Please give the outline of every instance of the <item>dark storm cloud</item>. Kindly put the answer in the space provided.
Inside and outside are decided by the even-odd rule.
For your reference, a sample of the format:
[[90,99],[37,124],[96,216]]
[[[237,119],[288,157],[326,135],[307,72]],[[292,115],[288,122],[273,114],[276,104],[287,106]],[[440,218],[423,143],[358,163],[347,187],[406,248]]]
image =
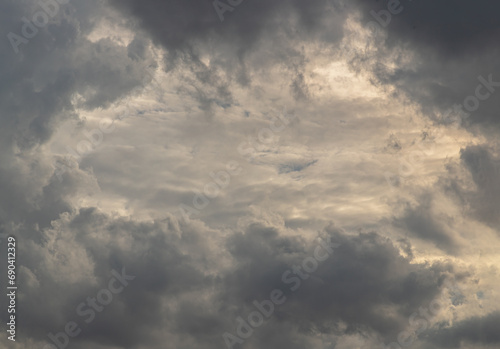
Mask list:
[[416,237],[433,242],[439,248],[448,253],[455,254],[459,246],[451,234],[447,230],[445,221],[453,218],[436,215],[433,205],[433,196],[430,192],[420,195],[417,206],[412,206],[408,202],[401,217],[395,219],[394,224],[398,227],[402,228],[404,232],[408,232]]
[[[398,13],[391,15],[388,11],[388,4],[395,1],[376,2],[365,0],[358,0],[364,24],[370,21],[377,21],[371,12],[378,13],[381,22],[386,23],[384,31],[388,33],[384,49],[381,45],[377,63],[368,69],[372,69],[381,82],[394,85],[412,99],[419,103],[426,114],[437,122],[444,123],[436,112],[444,112],[456,105],[463,105],[461,109],[471,117],[462,124],[480,124],[485,126],[498,125],[497,111],[500,106],[500,99],[498,95],[498,85],[489,91],[483,86],[479,93],[490,95],[486,100],[479,100],[479,105],[468,110],[464,106],[465,99],[469,96],[475,97],[476,87],[480,85],[479,76],[495,82],[500,82],[500,51],[497,44],[500,27],[496,15],[500,10],[499,3],[483,0],[474,2],[466,1],[399,1]],[[401,51],[408,50],[412,56],[411,60],[405,64],[397,63],[397,68],[392,71],[385,68],[387,50]],[[475,104],[469,100],[470,106]]]
[[[331,256],[294,291],[290,289],[297,281],[284,283],[282,274],[313,254],[318,242],[307,242],[299,236],[284,235],[279,228],[259,223],[250,224],[241,232],[231,233],[225,240],[229,256],[211,244],[213,233],[199,224],[183,224],[172,217],[148,223],[134,222],[123,218],[115,219],[94,209],[83,209],[72,215],[66,215],[54,228],[43,230],[43,242],[26,244],[21,250],[23,270],[20,277],[23,281],[22,302],[19,307],[22,328],[33,339],[49,342],[47,334],[61,332],[68,321],[76,321],[83,332],[70,341],[73,348],[103,345],[137,348],[156,348],[168,338],[172,348],[219,348],[224,346],[223,332],[235,332],[235,319],[239,316],[246,317],[253,308],[253,300],[261,301],[269,298],[270,290],[281,288],[288,299],[261,328],[257,328],[251,341],[263,349],[294,343],[296,349],[313,342],[315,332],[331,335],[376,333],[389,342],[406,326],[408,316],[422,305],[428,304],[440,291],[446,278],[456,273],[453,266],[441,263],[429,264],[412,263],[411,259],[401,256],[398,249],[390,240],[375,233],[349,235],[332,226],[320,233],[322,239],[340,244]],[[76,312],[77,306],[106,286],[112,271],[121,269],[136,277],[102,312],[96,312],[95,320],[88,324]],[[342,328],[329,325],[340,321],[348,327]],[[223,268],[221,257],[227,260],[230,266]]]
[[[445,190],[450,193],[465,210],[477,219],[489,225],[494,229],[498,228],[500,208],[500,159],[493,148],[483,145],[475,145],[461,149],[460,154],[461,161],[458,168],[450,168],[450,177],[442,180]],[[458,175],[462,169],[472,180],[472,185],[467,185],[463,178]]]
[[[231,12],[226,12],[224,22],[220,21],[211,1],[184,2],[179,0],[165,1],[116,0],[111,3],[136,18],[139,26],[144,29],[167,50],[164,69],[175,72],[180,66],[189,67],[197,81],[187,79],[186,83],[193,86],[193,92],[203,110],[210,111],[215,104],[232,104],[231,84],[249,85],[252,80],[252,72],[274,65],[283,65],[288,72],[290,92],[296,99],[307,99],[309,95],[303,67],[308,57],[302,57],[298,43],[303,42],[317,43],[333,49],[343,37],[343,25],[346,18],[355,11],[361,13],[363,26],[376,19],[369,12],[387,11],[388,1],[377,2],[361,0],[346,5],[322,0],[304,2],[288,0],[278,1],[244,1]],[[385,47],[379,46],[379,56],[365,68],[373,71],[381,82],[391,84],[420,104],[429,117],[441,123],[439,112],[444,113],[455,105],[463,104],[468,96],[475,96],[476,87],[480,84],[478,77],[500,83],[500,51],[495,47],[500,28],[495,16],[500,8],[498,4],[484,0],[478,2],[460,1],[437,2],[426,0],[422,1],[401,1],[402,11],[393,15],[385,29],[388,34]],[[463,113],[469,114],[470,118],[464,117],[462,124],[497,124],[496,110],[500,109],[500,98],[494,97],[498,86],[488,91],[483,87],[483,92],[494,96],[482,101],[472,113],[462,107]],[[410,63],[398,66],[394,72],[386,69],[387,50],[399,50],[403,48],[410,50],[413,56]],[[249,55],[261,45],[272,42],[273,54],[258,62],[249,60]],[[208,54],[211,59],[209,65],[200,58]]]
[[[68,209],[68,205],[61,201],[61,189],[43,189],[44,176],[50,176],[51,166],[36,147],[48,140],[60,119],[75,117],[70,102],[71,94],[75,92],[75,82],[69,70],[50,70],[66,60],[62,57],[70,53],[65,48],[73,47],[72,43],[83,33],[87,32],[91,27],[84,18],[94,12],[91,5],[87,10],[84,6],[80,17],[71,17],[66,15],[65,11],[60,11],[60,24],[50,24],[28,43],[21,46],[19,55],[14,52],[5,34],[12,32],[21,33],[22,22],[21,18],[25,16],[30,17],[35,6],[28,2],[4,1],[0,6],[0,32],[2,33],[0,61],[0,74],[2,83],[0,87],[0,118],[1,124],[0,179],[2,190],[2,202],[0,210],[0,220],[6,223],[23,221],[31,225],[38,223],[42,226],[50,224],[50,220],[56,219],[60,213]],[[63,34],[52,36],[60,28]]]
[[[14,51],[5,34],[0,42],[2,52],[0,56],[2,84],[0,88],[0,99],[2,111],[3,133],[2,141],[7,144],[14,144],[24,149],[46,142],[60,121],[76,116],[71,99],[77,93],[83,95],[85,100],[82,106],[92,109],[105,106],[136,86],[145,73],[140,70],[141,66],[127,57],[127,50],[107,40],[103,40],[93,43],[84,38],[95,28],[95,23],[99,16],[100,1],[94,0],[86,2],[72,2],[62,6],[52,22],[46,26],[38,29],[38,33],[27,43],[20,46],[18,55]],[[2,4],[0,32],[6,34],[10,32],[21,34],[24,22],[20,19],[41,11],[36,2],[21,3],[13,1],[4,1]]]
[[[75,166],[59,182],[54,175],[53,158],[43,151],[62,122],[78,118],[77,108],[93,111],[106,107],[141,84],[152,55],[147,49],[150,39],[166,48],[163,70],[181,76],[180,90],[196,97],[201,109],[210,112],[215,104],[227,108],[237,103],[231,92],[232,85],[251,86],[253,76],[278,65],[292,96],[301,101],[311,96],[305,71],[308,59],[303,42],[334,47],[341,41],[348,10],[340,6],[335,13],[325,0],[246,0],[221,22],[210,1],[111,0],[112,4],[130,16],[129,29],[137,32],[127,47],[107,38],[94,42],[87,38],[107,9],[102,1],[73,1],[64,7],[55,20],[15,53],[6,38],[0,42],[0,188],[0,229],[17,234],[19,241],[18,269],[20,285],[19,319],[19,344],[31,349],[31,340],[48,343],[47,332],[62,332],[67,321],[79,321],[83,333],[70,341],[73,348],[223,348],[222,333],[235,330],[234,319],[254,311],[253,300],[265,300],[274,288],[283,289],[288,300],[250,340],[259,348],[314,348],[317,335],[374,334],[389,343],[408,323],[408,316],[440,294],[444,280],[457,272],[453,264],[415,262],[409,239],[399,246],[380,232],[348,234],[330,225],[318,235],[341,245],[295,293],[282,280],[283,273],[312,255],[317,244],[305,238],[314,220],[298,216],[293,224],[301,226],[297,231],[268,223],[241,223],[238,228],[226,227],[227,212],[220,213],[222,230],[217,232],[196,219],[187,224],[172,217],[141,222],[133,216],[118,218],[95,208],[80,208],[72,202],[86,199],[107,180],[124,191],[138,190],[118,176],[125,162],[140,163],[124,149],[119,158],[108,157],[103,160],[114,172],[102,181]],[[446,30],[431,38],[431,31],[440,28],[435,14],[417,35],[407,27],[431,8],[441,15],[445,8],[424,0],[413,14],[409,6],[393,23],[399,32],[390,32],[388,49],[402,43],[414,50],[414,63],[426,56],[425,64],[401,68],[392,74],[383,69],[376,71],[381,81],[393,84],[423,104],[444,107],[473,93],[480,73],[485,77],[497,67],[496,51],[490,56],[477,56],[487,49],[489,19],[484,19],[477,34],[464,32],[465,44]],[[491,151],[477,146],[462,150],[462,161],[479,189],[455,190],[464,201],[477,202],[475,214],[492,225],[498,222],[498,160]],[[431,241],[446,252],[455,252],[455,242],[431,211],[431,199],[423,196],[420,205],[406,209],[395,223],[419,238]],[[107,285],[112,270],[123,270],[137,278],[89,325],[84,325],[75,310],[78,305]],[[7,0],[0,3],[0,32],[20,31],[22,17],[31,15],[37,2]],[[497,320],[497,315],[458,323],[465,339],[492,343],[497,340],[487,326]],[[314,156],[275,163],[279,173],[306,172],[324,164]],[[482,102],[478,120],[493,120],[496,97]],[[183,197],[169,188],[156,191],[157,203]],[[455,19],[443,18],[444,24],[465,18],[466,7],[461,7]],[[480,338],[471,333],[483,323],[489,332]],[[248,185],[253,191],[268,195],[268,187]],[[141,171],[133,171],[135,182],[146,185]],[[333,192],[318,181],[314,186],[322,194]],[[295,189],[280,196],[293,203]],[[437,343],[449,334],[436,333]],[[364,10],[371,9],[367,2],[359,1]],[[400,147],[397,138],[392,145],[396,152]],[[245,201],[239,213],[248,209]],[[478,32],[486,35],[480,43]],[[182,187],[181,180],[170,185]],[[468,64],[469,57],[478,58]]]
[[498,346],[500,342],[500,334],[498,330],[498,325],[500,322],[500,312],[493,312],[481,317],[478,316],[469,318],[459,322],[455,323],[452,327],[443,329],[430,334],[429,342],[435,345],[439,348],[455,348],[460,347],[461,343],[474,346],[478,344],[487,345],[494,345]]
[[[181,66],[191,70],[197,81],[185,80],[186,84],[194,86],[193,94],[197,97],[201,109],[209,112],[215,103],[232,104],[231,83],[247,87],[252,81],[253,72],[280,65],[287,71],[291,94],[297,99],[308,98],[308,90],[304,75],[304,65],[307,61],[296,42],[305,41],[316,41],[335,46],[343,36],[342,26],[347,14],[340,11],[334,12],[328,1],[316,0],[306,2],[293,0],[273,1],[245,1],[231,12],[225,12],[225,22],[221,22],[211,1],[198,0],[189,2],[178,0],[161,1],[157,0],[132,0],[120,1],[116,0],[111,3],[136,18],[139,26],[147,31],[155,41],[163,46],[166,50],[164,70],[169,71],[177,71]],[[274,49],[257,60],[248,57],[263,44],[271,45]],[[205,64],[201,58],[205,55],[210,56],[210,64]]]
[[[64,325],[69,321],[76,321],[83,332],[76,338],[71,340],[72,347],[85,347],[85,342],[106,343],[127,347],[138,347],[156,341],[148,332],[162,327],[185,326],[182,321],[177,326],[171,318],[182,317],[178,313],[162,305],[165,300],[175,299],[183,295],[209,289],[213,279],[210,268],[215,266],[213,258],[208,256],[204,236],[207,232],[193,230],[185,227],[181,233],[175,221],[168,219],[151,224],[137,223],[121,219],[114,220],[94,209],[84,209],[56,228],[44,231],[42,244],[28,244],[19,253],[25,257],[19,260],[31,273],[23,273],[25,287],[21,294],[26,301],[19,305],[19,317],[24,320],[20,325],[25,331],[39,340],[50,342],[46,334],[64,331]],[[113,301],[103,312],[95,312],[95,319],[87,325],[84,321],[88,317],[77,314],[77,307],[89,297],[94,297],[99,290],[107,286],[112,270],[122,271],[124,267],[127,275],[137,276]],[[72,271],[74,279],[65,274],[69,271],[64,265],[80,266]],[[26,275],[31,275],[38,280],[38,287],[34,287]],[[198,327],[193,322],[188,329],[195,332]],[[178,311],[189,313],[182,305]],[[95,277],[96,282],[90,281]]]
[[[54,174],[54,160],[44,148],[62,122],[79,118],[76,108],[93,109],[106,106],[139,84],[143,76],[144,61],[127,57],[127,49],[107,40],[92,42],[85,37],[95,28],[96,21],[101,17],[102,1],[75,1],[59,6],[59,10],[49,24],[39,29],[36,35],[18,47],[19,53],[15,52],[7,36],[8,32],[22,35],[23,17],[31,19],[33,14],[41,11],[39,1],[13,1],[7,0],[0,3],[0,124],[0,187],[2,191],[0,202],[0,225],[18,238],[23,256],[18,259],[18,270],[24,270],[43,263],[43,254],[29,248],[43,243],[40,231],[48,227],[63,214],[72,211],[71,198],[83,189],[91,191],[97,187],[96,182],[78,170],[68,173],[62,183],[57,183]],[[39,274],[44,297],[39,299],[36,293],[23,304],[32,309],[31,316],[23,319],[26,326],[25,338],[45,335],[48,328],[40,324],[55,324],[47,320],[47,314],[51,314],[57,299],[65,299],[67,289],[70,298],[77,290],[72,287],[56,290],[50,282],[53,276],[49,268]],[[29,294],[37,288],[37,284],[27,271],[29,283],[25,291]],[[74,104],[75,95],[83,96],[81,104]],[[55,321],[65,314],[63,310],[53,317]],[[2,321],[6,320],[8,313],[1,312]],[[1,307],[5,308],[5,297],[1,297]],[[2,271],[6,264],[2,258]],[[49,275],[44,281],[46,271]]]
[[[187,52],[198,41],[208,40],[216,37],[222,40],[226,40],[237,45],[237,49],[247,51],[259,40],[265,37],[273,38],[273,35],[283,29],[292,30],[292,24],[285,21],[277,21],[280,16],[289,19],[291,15],[296,15],[298,20],[294,35],[300,38],[311,36],[334,43],[341,38],[341,20],[334,26],[339,32],[323,32],[328,23],[333,20],[327,1],[317,0],[306,2],[294,0],[287,0],[271,2],[262,0],[250,2],[244,2],[233,12],[227,12],[227,20],[221,23],[213,6],[213,2],[200,0],[189,2],[178,0],[170,0],[166,1],[154,0],[139,1],[133,0],[111,1],[116,6],[138,18],[140,25],[144,28],[160,43],[173,52],[178,50]],[[338,20],[337,16],[333,17]]]
[[[355,0],[360,6],[366,21],[376,20],[369,12],[387,10],[389,3],[394,2],[400,3],[397,14],[391,15],[391,19],[387,27],[389,35],[388,40],[389,45],[411,45],[427,50],[429,47],[451,58],[458,55],[468,56],[471,51],[481,53],[494,47],[500,33],[500,24],[497,19],[497,15],[500,11],[500,4],[486,0],[481,0],[472,2],[465,0],[454,1],[450,0],[437,2],[431,0],[411,1],[407,0],[393,1],[385,0],[376,2],[368,0]],[[384,13],[382,20],[386,19]],[[399,8],[403,8],[400,13]]]
[[[0,5],[0,33],[4,34],[0,43],[1,50],[0,59],[0,118],[1,124],[0,179],[3,190],[0,220],[16,220],[30,212],[35,216],[44,220],[43,225],[69,208],[60,200],[65,188],[46,187],[46,176],[50,176],[51,160],[44,157],[39,146],[47,142],[62,121],[78,118],[74,106],[90,109],[106,106],[137,85],[143,77],[143,63],[127,58],[127,50],[107,40],[92,43],[85,38],[94,27],[101,2],[92,0],[84,3],[77,2],[61,5],[54,22],[39,30],[37,35],[19,47],[20,52],[16,55],[5,35],[10,32],[21,34],[22,23],[21,18],[28,17],[40,10],[36,2],[3,1]],[[72,100],[77,93],[85,97],[80,105],[74,105]]]
[[[430,301],[438,294],[446,277],[454,273],[452,266],[438,263],[431,265],[410,263],[411,259],[401,256],[397,247],[389,240],[376,233],[348,235],[335,227],[325,229],[323,238],[339,244],[332,257],[323,262],[315,273],[300,283],[296,291],[290,290],[298,281],[283,283],[282,274],[294,265],[300,266],[302,259],[313,255],[312,246],[300,244],[300,240],[291,240],[280,236],[276,230],[262,226],[252,226],[243,234],[236,234],[229,241],[229,249],[239,264],[234,273],[226,277],[223,297],[227,307],[245,306],[240,315],[244,317],[252,311],[252,301],[268,299],[272,289],[282,289],[289,300],[276,310],[269,324],[261,326],[273,328],[268,330],[256,330],[254,342],[258,347],[269,348],[279,342],[278,338],[291,339],[284,329],[291,327],[298,328],[300,334],[307,337],[314,332],[333,334],[376,333],[387,341],[392,341],[406,325],[408,316],[420,306]],[[331,326],[342,322],[348,327],[342,330]],[[380,310],[391,308],[390,312]]]

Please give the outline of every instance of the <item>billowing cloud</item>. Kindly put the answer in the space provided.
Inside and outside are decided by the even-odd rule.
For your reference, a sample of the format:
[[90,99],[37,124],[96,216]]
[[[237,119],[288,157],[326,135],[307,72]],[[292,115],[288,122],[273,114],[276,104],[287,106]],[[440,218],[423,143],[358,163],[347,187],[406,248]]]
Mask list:
[[[114,349],[119,348],[354,348],[401,347],[410,344],[415,348],[491,348],[499,345],[493,326],[498,322],[498,209],[499,205],[497,95],[499,87],[496,4],[484,1],[442,4],[430,1],[348,2],[339,0],[221,1],[9,1],[1,3],[0,114],[0,242],[2,270],[7,270],[7,235],[16,237],[16,342],[1,334],[2,347],[18,349],[56,347]],[[7,325],[9,297],[2,297],[0,319]],[[2,286],[8,272],[1,272]]]

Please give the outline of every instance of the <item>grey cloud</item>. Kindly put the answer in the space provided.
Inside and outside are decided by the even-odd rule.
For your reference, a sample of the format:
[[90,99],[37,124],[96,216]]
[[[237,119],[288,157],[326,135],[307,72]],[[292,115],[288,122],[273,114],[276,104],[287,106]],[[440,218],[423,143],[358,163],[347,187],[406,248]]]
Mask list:
[[[453,230],[456,217],[434,213],[435,190],[452,196],[470,216],[495,228],[498,224],[498,159],[494,146],[464,146],[456,169],[469,183],[451,170],[433,186],[409,194],[418,204],[406,205],[397,200],[388,209],[373,197],[383,194],[381,169],[373,158],[380,151],[401,154],[406,143],[388,131],[396,114],[375,97],[332,97],[324,104],[313,94],[324,87],[309,83],[324,72],[311,73],[309,46],[316,46],[328,59],[344,37],[344,26],[356,10],[368,18],[372,4],[361,0],[347,5],[321,0],[245,1],[220,22],[210,1],[110,1],[120,11],[131,42],[126,46],[111,37],[93,41],[89,38],[103,18],[113,22],[115,13],[102,1],[72,2],[16,55],[7,40],[1,40],[0,133],[0,229],[18,236],[20,296],[19,348],[43,347],[48,333],[61,331],[68,320],[80,320],[74,311],[77,305],[106,285],[111,271],[124,269],[138,277],[70,344],[75,348],[222,348],[222,333],[235,330],[234,318],[253,312],[252,300],[265,300],[273,288],[283,289],[288,299],[248,342],[257,348],[317,348],[321,336],[323,348],[339,346],[341,339],[354,334],[392,342],[407,325],[409,315],[441,293],[446,277],[474,278],[453,261],[430,262],[413,248],[423,240],[433,243],[447,255],[459,258],[463,251]],[[387,41],[357,67],[374,74],[379,82],[397,87],[392,97],[407,95],[420,104],[428,117],[439,123],[435,114],[474,93],[478,75],[498,77],[498,51],[491,44],[498,33],[493,11],[498,6],[482,1],[469,11],[464,2],[457,3],[456,16],[447,16],[450,6],[422,0],[392,19]],[[68,119],[81,123],[74,136],[89,124],[77,114],[81,108],[95,117],[114,112],[111,106],[145,82],[145,68],[156,67],[150,47],[152,42],[165,51],[161,65],[175,94],[189,96],[142,124],[123,125],[104,149],[78,161],[64,154],[52,156],[48,149],[55,133]],[[193,200],[191,189],[202,187],[221,161],[237,156],[237,144],[245,140],[240,134],[256,134],[270,115],[268,106],[283,103],[261,92],[271,69],[283,76],[271,86],[296,100],[303,115],[281,135],[280,147],[262,150],[254,163],[245,163],[245,173],[231,181],[234,187],[212,201],[204,216],[184,224],[163,210]],[[490,344],[499,342],[491,329],[498,316],[494,314],[481,318],[461,317],[452,329],[441,328],[430,337],[435,345],[465,341]],[[295,293],[282,281],[282,274],[314,253],[316,235],[342,244]],[[0,4],[0,33],[20,29],[20,17],[30,15],[37,2],[8,0]],[[475,124],[495,124],[499,100],[494,93],[464,125],[479,134],[494,135],[495,129],[474,128]],[[352,234],[324,224],[324,217],[339,219],[352,218]],[[53,175],[55,159],[73,164],[60,181]],[[453,295],[452,305],[462,311],[468,294]],[[234,95],[235,88],[250,92],[250,101],[245,104]],[[393,70],[383,65],[390,53],[399,53]],[[382,226],[386,223],[400,233],[390,238]],[[481,16],[462,25],[458,23],[481,11]],[[209,115],[199,124],[197,108]],[[145,143],[139,128],[152,131]],[[253,218],[252,211],[261,210],[266,218]],[[362,203],[374,210],[358,213]],[[236,108],[245,124],[231,114]],[[213,122],[227,114],[228,123]],[[331,148],[332,138],[344,148]]]
[[305,160],[301,161],[297,161],[281,164],[279,167],[279,173],[299,172],[313,165],[318,161],[316,160],[311,161]]
[[[89,346],[140,348],[153,347],[168,337],[175,348],[217,348],[224,344],[221,333],[234,330],[236,316],[246,316],[253,306],[251,301],[268,299],[271,289],[281,288],[289,300],[277,309],[272,318],[250,340],[263,349],[295,342],[305,345],[315,338],[311,331],[338,336],[348,333],[376,333],[388,342],[405,326],[407,317],[421,305],[429,302],[439,293],[445,279],[457,273],[451,264],[417,264],[402,256],[391,241],[375,233],[350,235],[332,226],[321,232],[322,238],[340,244],[332,256],[320,265],[319,269],[294,292],[282,280],[283,273],[313,254],[318,242],[307,242],[300,236],[285,236],[279,228],[257,222],[247,225],[244,231],[231,233],[225,240],[229,255],[213,245],[214,232],[195,224],[186,225],[171,217],[148,223],[132,222],[122,218],[114,219],[91,207],[63,217],[53,228],[43,230],[43,242],[26,244],[20,253],[24,257],[18,261],[29,273],[22,274],[25,281],[19,310],[23,328],[35,340],[43,342],[47,340],[46,334],[60,332],[67,321],[78,321],[83,333],[71,340],[74,348]],[[124,268],[137,278],[87,326],[75,312],[77,305],[106,285],[112,269],[119,270]],[[344,322],[348,328],[333,328],[328,324]],[[223,268],[221,257],[230,262],[230,268]],[[390,315],[380,310],[386,307],[393,309]],[[296,333],[289,328],[298,328]]]
[[[283,66],[289,73],[290,93],[298,99],[308,98],[308,90],[304,75],[304,64],[306,59],[295,46],[299,40],[317,40],[334,46],[342,37],[342,25],[345,19],[343,12],[334,12],[327,2],[322,0],[305,2],[290,0],[270,2],[261,0],[243,3],[232,12],[226,13],[227,20],[221,23],[211,2],[204,1],[188,2],[176,0],[168,1],[158,1],[154,0],[142,1],[130,0],[126,1],[111,1],[115,6],[136,19],[136,25],[149,33],[156,43],[160,44],[167,50],[164,70],[177,73],[181,67],[191,70],[196,80],[185,78],[188,85],[192,85],[200,103],[200,108],[209,112],[216,101],[220,100],[224,104],[232,104],[231,83],[247,87],[251,83],[254,72],[274,66]],[[273,52],[263,52],[264,56],[251,59],[252,51],[269,45],[273,46]],[[207,54],[211,62],[207,65],[201,58]],[[297,23],[292,24],[281,17],[291,19],[296,17]]]
[[[425,113],[437,123],[444,123],[440,116],[455,105],[462,104],[468,96],[475,96],[475,89],[479,85],[478,76],[488,79],[489,74],[493,76],[493,81],[500,82],[499,50],[495,47],[500,28],[494,16],[500,9],[497,3],[482,1],[472,3],[467,1],[439,2],[426,1],[400,1],[403,11],[392,15],[386,26],[378,26],[381,30],[387,33],[387,37],[378,47],[378,53],[364,64],[364,68],[371,70],[380,82],[395,86],[398,92],[419,103]],[[484,126],[482,132],[487,132],[491,126],[498,127],[498,119],[495,112],[499,106],[499,98],[495,96],[496,90],[488,100],[480,101],[478,108],[471,113],[464,109],[471,117],[463,120],[462,126],[479,125]],[[362,23],[365,27],[371,21],[377,22],[370,12],[385,11],[381,20],[386,21],[388,1],[377,3],[365,0],[358,0],[359,10],[363,19]],[[399,54],[396,60],[396,70],[387,69],[386,62],[390,52]]]
[[[38,281],[38,287],[27,282],[19,297],[27,300],[19,305],[20,318],[25,319],[20,324],[30,335],[40,341],[48,341],[47,334],[62,331],[67,321],[76,321],[82,329],[82,334],[71,341],[74,347],[84,347],[85,343],[108,344],[139,348],[149,342],[147,333],[166,325],[173,313],[161,305],[164,297],[180,297],[186,293],[196,293],[210,287],[213,277],[209,266],[215,262],[207,253],[202,232],[184,227],[181,239],[176,221],[170,218],[150,224],[128,222],[124,220],[113,220],[94,209],[83,209],[71,217],[67,216],[56,228],[43,230],[43,242],[26,244],[20,251],[18,263],[28,269]],[[121,272],[122,268],[136,277],[114,300],[103,313],[97,313],[94,321],[87,325],[76,312],[77,306],[106,285],[113,269]]]
[[477,316],[469,318],[453,324],[453,326],[436,331],[430,334],[429,342],[441,348],[449,348],[466,347],[472,345],[475,347],[476,345],[497,346],[500,341],[500,336],[498,332],[498,324],[500,321],[500,313],[496,311],[483,316]]
[[413,206],[407,203],[403,213],[401,217],[395,218],[394,222],[396,226],[411,234],[416,237],[433,242],[439,248],[448,253],[453,254],[457,253],[460,246],[449,230],[447,226],[451,223],[452,217],[447,217],[436,214],[433,204],[433,195],[430,192],[419,195],[418,199],[418,204]]
[[[430,47],[451,59],[455,55],[468,56],[470,52],[479,53],[489,50],[496,41],[500,30],[500,26],[495,16],[500,10],[500,6],[496,3],[485,0],[477,1],[473,3],[464,0],[460,1],[447,1],[437,2],[430,0],[414,1],[402,0],[398,2],[402,8],[402,12],[392,15],[387,27],[389,35],[388,40],[389,45],[404,45],[409,44],[426,50]],[[381,1],[376,3],[366,0],[356,0],[360,5],[365,21],[374,21],[371,11],[379,12],[387,9],[390,1]]]
[[[277,310],[274,320],[267,325],[275,328],[275,332],[286,326],[297,326],[301,335],[308,336],[314,332],[340,335],[348,333],[365,334],[375,332],[387,341],[391,341],[404,327],[410,314],[421,305],[430,302],[438,293],[445,278],[454,273],[452,266],[438,263],[431,265],[410,263],[411,259],[403,257],[391,241],[382,237],[376,233],[349,235],[334,227],[328,227],[322,236],[340,244],[333,256],[324,262],[310,279],[304,280],[296,292],[291,292],[290,286],[282,283],[282,274],[293,265],[300,265],[301,260],[313,253],[310,247],[303,249],[300,244],[282,238],[274,231],[268,228],[255,226],[242,235],[236,235],[230,241],[230,251],[238,260],[240,265],[234,273],[227,278],[225,292],[223,298],[235,302],[246,304],[244,314],[250,313],[252,299],[261,300],[265,299],[273,288],[282,289],[289,300]],[[260,347],[272,347],[266,342],[274,337],[264,331],[261,338],[257,335],[254,343]],[[341,331],[331,326],[342,322],[348,327]],[[393,316],[379,310],[386,307],[393,309]],[[284,337],[283,332],[274,336]]]
[[[102,4],[99,0],[84,3],[78,2],[62,5],[55,22],[40,30],[38,35],[20,47],[20,53],[16,55],[7,39],[1,40],[2,54],[0,55],[2,83],[0,90],[0,104],[2,128],[0,132],[2,145],[0,177],[4,188],[1,215],[3,221],[16,220],[25,215],[28,223],[46,226],[61,213],[70,210],[63,197],[76,189],[49,183],[53,170],[53,159],[46,156],[40,146],[46,144],[63,121],[79,118],[72,100],[76,93],[87,97],[81,106],[92,109],[108,105],[138,84],[143,74],[143,64],[127,58],[127,50],[105,40],[92,43],[85,38],[94,27]],[[20,20],[24,15],[28,17],[39,9],[35,2],[23,3],[8,1],[2,3],[0,32],[20,32],[22,24]]]
[[[460,164],[456,167],[450,168],[450,174],[449,178],[443,180],[443,185],[446,189],[470,215],[496,229],[499,221],[499,207],[500,181],[498,176],[500,165],[500,161],[494,150],[490,147],[486,145],[472,145],[461,149],[460,155]],[[470,178],[469,182],[466,178]]]

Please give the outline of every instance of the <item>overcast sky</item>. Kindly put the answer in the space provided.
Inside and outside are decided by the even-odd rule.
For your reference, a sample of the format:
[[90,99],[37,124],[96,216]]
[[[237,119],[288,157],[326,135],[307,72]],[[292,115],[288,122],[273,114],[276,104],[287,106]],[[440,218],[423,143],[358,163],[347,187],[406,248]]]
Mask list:
[[226,348],[259,349],[390,349],[499,348],[500,340],[499,248],[500,244],[500,20],[500,3],[488,0],[400,0],[0,0],[0,236],[2,293],[7,287],[7,235],[16,238],[16,341],[8,340],[9,297],[0,297],[1,348],[18,349],[219,349]]

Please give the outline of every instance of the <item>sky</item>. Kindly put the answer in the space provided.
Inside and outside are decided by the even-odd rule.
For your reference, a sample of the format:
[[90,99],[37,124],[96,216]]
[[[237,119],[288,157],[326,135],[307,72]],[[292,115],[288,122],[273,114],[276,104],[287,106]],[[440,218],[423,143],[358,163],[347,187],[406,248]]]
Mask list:
[[487,349],[500,347],[499,247],[500,243],[500,94],[499,3],[492,1],[358,0],[0,0],[0,287],[1,348],[24,349],[232,349],[310,348],[321,349]]

